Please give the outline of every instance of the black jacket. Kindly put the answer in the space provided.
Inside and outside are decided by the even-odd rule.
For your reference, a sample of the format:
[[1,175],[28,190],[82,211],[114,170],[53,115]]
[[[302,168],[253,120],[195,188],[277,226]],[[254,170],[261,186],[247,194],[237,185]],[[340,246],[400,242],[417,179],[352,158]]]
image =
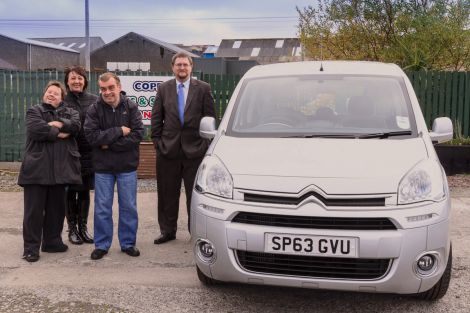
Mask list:
[[[136,104],[124,95],[121,95],[120,102],[115,110],[100,97],[97,103],[91,105],[87,112],[84,128],[86,137],[93,149],[92,157],[93,165],[95,172],[104,173],[121,173],[135,171],[139,163],[139,144],[143,137],[144,130],[141,115]],[[121,126],[125,126],[131,128],[130,134],[124,137]],[[108,145],[107,149],[102,148],[103,145]]]
[[[83,127],[85,119],[87,110],[92,104],[97,102],[99,98],[95,95],[85,92],[77,94],[73,93],[69,91],[66,96],[64,101],[67,107],[69,107],[75,110],[79,113],[81,124]],[[92,148],[85,136],[84,131],[82,127],[77,137],[76,138],[78,146],[78,150],[80,154],[81,171],[83,176],[91,175],[93,173],[92,158]]]
[[167,158],[173,159],[179,157],[182,151],[186,157],[191,159],[204,156],[211,141],[202,138],[199,134],[199,127],[201,119],[206,116],[215,117],[214,102],[211,91],[210,85],[200,80],[190,79],[190,83],[184,113],[184,125],[182,126],[179,119],[178,104],[176,86],[176,80],[172,79],[159,85],[151,116],[151,137],[157,149],[157,155],[161,154]]
[[[78,112],[70,108],[66,107],[63,103],[56,109],[51,105],[43,103],[32,107],[26,112],[26,122],[27,134],[24,158],[22,163],[18,180],[18,184],[22,186],[32,184],[44,185],[67,184],[81,184],[80,165],[79,158],[80,156],[74,136],[78,134],[80,127],[80,121]],[[49,121],[61,121],[64,125],[60,130],[47,124]],[[71,136],[65,139],[57,138],[59,132],[69,133]]]

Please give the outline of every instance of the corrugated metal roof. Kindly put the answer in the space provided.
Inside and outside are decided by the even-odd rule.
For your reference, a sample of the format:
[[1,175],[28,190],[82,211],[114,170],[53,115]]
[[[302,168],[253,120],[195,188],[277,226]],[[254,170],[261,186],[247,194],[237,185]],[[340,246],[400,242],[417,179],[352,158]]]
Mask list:
[[198,58],[199,56],[186,50],[179,47],[173,44],[147,36],[141,35],[142,34],[133,33],[139,36],[143,37],[163,47],[167,48],[167,49],[176,53],[182,52],[186,53],[193,58]]
[[[288,56],[292,58],[292,49],[295,48],[300,47],[300,42],[298,38],[265,38],[263,39],[260,38],[256,39],[223,39],[218,49],[216,56],[219,57],[258,58],[276,57],[279,58]],[[237,44],[238,48],[234,47],[235,42],[240,44]],[[256,51],[258,51],[257,56],[254,55]]]
[[[50,43],[59,45],[69,47],[80,52],[86,50],[86,37],[51,37],[49,38],[30,38],[33,40]],[[106,44],[101,37],[95,36],[90,38],[90,47],[91,51],[92,51]]]
[[79,53],[78,51],[62,46],[45,42],[28,39],[21,39],[1,34],[0,35],[1,36],[14,40],[27,44],[44,47],[49,48],[66,51],[70,52]]

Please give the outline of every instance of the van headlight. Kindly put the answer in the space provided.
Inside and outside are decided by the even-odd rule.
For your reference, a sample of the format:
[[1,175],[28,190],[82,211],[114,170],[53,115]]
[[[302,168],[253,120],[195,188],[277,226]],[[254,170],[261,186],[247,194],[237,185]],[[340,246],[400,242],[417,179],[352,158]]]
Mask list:
[[232,198],[233,194],[233,180],[230,174],[225,166],[220,159],[215,156],[206,156],[199,167],[195,187],[196,190],[202,193],[207,193],[226,198]]
[[437,161],[431,159],[427,159],[420,162],[409,171],[401,180],[398,189],[398,204],[405,204],[428,201],[438,202],[446,197],[446,179],[444,171],[441,168]]

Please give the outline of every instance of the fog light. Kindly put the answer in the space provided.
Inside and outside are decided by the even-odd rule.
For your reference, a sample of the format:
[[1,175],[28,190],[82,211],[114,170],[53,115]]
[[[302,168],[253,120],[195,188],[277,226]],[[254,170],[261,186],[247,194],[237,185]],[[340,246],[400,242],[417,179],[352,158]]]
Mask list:
[[212,263],[215,261],[216,257],[216,251],[215,247],[209,240],[203,239],[198,239],[196,242],[195,248],[196,250],[196,254],[203,262],[208,263]]
[[417,273],[423,276],[427,276],[432,274],[435,270],[437,267],[437,259],[436,255],[427,253],[421,256],[420,256],[416,262],[416,269]]

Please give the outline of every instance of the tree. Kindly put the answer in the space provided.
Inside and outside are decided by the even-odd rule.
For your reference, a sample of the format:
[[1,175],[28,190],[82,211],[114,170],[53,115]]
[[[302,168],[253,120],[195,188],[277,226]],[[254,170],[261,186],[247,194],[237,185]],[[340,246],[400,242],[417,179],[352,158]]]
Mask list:
[[319,59],[373,60],[396,63],[406,69],[450,69],[455,70],[470,69],[470,33],[469,26],[470,0],[317,0],[317,7],[309,6],[302,9],[296,7],[299,14],[299,32],[301,40],[308,57]]

